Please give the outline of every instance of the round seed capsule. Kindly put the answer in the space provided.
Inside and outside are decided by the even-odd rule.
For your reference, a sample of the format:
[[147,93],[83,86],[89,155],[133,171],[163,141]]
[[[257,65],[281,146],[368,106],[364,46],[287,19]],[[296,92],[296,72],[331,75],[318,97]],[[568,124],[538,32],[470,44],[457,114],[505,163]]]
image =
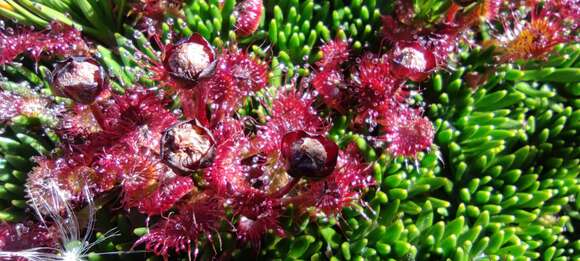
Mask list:
[[206,167],[212,162],[215,156],[215,141],[209,130],[204,127],[196,120],[192,120],[176,124],[166,130],[162,136],[161,145],[161,156],[165,163],[178,172],[187,173]]
[[216,56],[213,47],[200,34],[195,34],[188,39],[177,44],[168,46],[164,62],[166,68],[172,76],[182,80],[186,80],[195,82],[199,79],[209,76],[215,68],[215,64]]
[[54,94],[58,96],[69,98],[80,104],[92,104],[105,88],[106,80],[103,70],[94,59],[85,57],[73,57],[57,65],[52,74],[51,87]]
[[306,178],[324,178],[332,173],[336,165],[338,153],[338,147],[335,143],[320,135],[312,135],[302,131],[295,131],[286,134],[283,138],[282,143],[282,154],[286,161],[286,168],[289,175],[295,178],[305,177]]

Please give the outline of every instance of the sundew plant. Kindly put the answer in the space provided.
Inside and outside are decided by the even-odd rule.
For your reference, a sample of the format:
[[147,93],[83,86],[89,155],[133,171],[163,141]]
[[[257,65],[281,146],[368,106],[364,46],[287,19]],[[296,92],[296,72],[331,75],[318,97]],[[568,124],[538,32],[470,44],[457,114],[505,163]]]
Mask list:
[[580,260],[580,100],[580,0],[385,0],[0,0],[0,260],[91,260],[560,260]]

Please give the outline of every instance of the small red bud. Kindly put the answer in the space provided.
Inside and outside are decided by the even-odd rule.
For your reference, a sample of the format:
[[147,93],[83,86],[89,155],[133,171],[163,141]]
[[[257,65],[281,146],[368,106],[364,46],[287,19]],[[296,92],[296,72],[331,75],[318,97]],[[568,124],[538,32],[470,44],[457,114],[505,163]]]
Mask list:
[[246,0],[239,3],[236,7],[235,12],[237,15],[236,27],[235,31],[237,35],[245,37],[250,35],[256,31],[260,23],[264,6],[262,0]]
[[210,75],[214,71],[216,58],[215,51],[208,41],[198,34],[195,34],[188,39],[178,44],[168,46],[165,61],[164,60],[165,66],[172,76],[185,80],[196,81],[200,78],[204,78]]
[[435,69],[436,63],[435,55],[431,52],[417,43],[397,43],[392,54],[392,68],[395,76],[402,79],[409,79],[416,82],[424,81],[428,76],[431,71]]
[[166,130],[163,135],[161,141],[161,156],[165,163],[177,171],[184,172],[192,172],[198,169],[206,167],[212,162],[215,155],[215,141],[210,131],[204,127],[195,119],[190,121],[182,122],[174,125]]
[[54,94],[60,96],[69,98],[80,104],[92,104],[105,88],[106,82],[104,72],[95,60],[91,58],[81,57],[73,57],[58,65],[53,72],[51,81]]
[[286,134],[283,138],[282,143],[282,154],[287,163],[287,171],[289,175],[295,178],[305,177],[306,178],[323,178],[331,174],[335,167],[337,161],[338,151],[338,146],[333,142],[320,135],[311,135],[303,131],[295,131]]

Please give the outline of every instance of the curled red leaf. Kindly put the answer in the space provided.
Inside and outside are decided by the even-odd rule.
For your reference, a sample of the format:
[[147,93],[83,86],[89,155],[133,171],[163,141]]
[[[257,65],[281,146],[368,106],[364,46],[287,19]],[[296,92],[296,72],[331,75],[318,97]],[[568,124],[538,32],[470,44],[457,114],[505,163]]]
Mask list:
[[52,23],[48,29],[41,31],[35,31],[28,29],[13,29],[0,31],[0,65],[11,62],[20,55],[24,54],[28,55],[37,62],[42,57],[55,56],[64,57],[87,54],[89,49],[87,43],[81,38],[81,32],[69,26],[58,23]]

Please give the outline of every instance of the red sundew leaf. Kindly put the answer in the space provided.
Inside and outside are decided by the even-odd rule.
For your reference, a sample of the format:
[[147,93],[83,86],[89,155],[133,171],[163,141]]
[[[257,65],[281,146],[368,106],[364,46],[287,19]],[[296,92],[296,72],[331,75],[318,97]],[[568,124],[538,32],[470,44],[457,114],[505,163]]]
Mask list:
[[[103,120],[101,110],[96,110],[100,106],[89,106],[77,103],[72,103],[71,106],[64,107],[58,112],[59,120],[55,127],[55,131],[66,146],[82,144],[93,137],[104,136],[101,135],[103,130],[102,126]],[[95,103],[105,103],[111,96],[111,90],[107,87],[97,99]]]
[[[56,181],[59,189],[65,195],[67,200],[74,204],[84,202],[84,188],[87,187],[93,192],[101,192],[98,182],[101,178],[94,168],[90,165],[92,161],[92,155],[86,154],[78,154],[74,155],[68,154],[63,157],[56,159],[49,159],[41,158],[35,159],[38,165],[30,172],[25,185],[28,196],[32,198],[47,198],[53,192],[48,182]],[[45,210],[41,209],[39,211],[43,212]]]
[[416,42],[397,42],[394,48],[389,55],[391,63],[392,73],[395,77],[402,79],[408,79],[417,82],[423,82],[435,68],[436,64],[436,59],[434,54],[423,47]]
[[305,211],[308,207],[315,207],[319,210],[328,215],[335,215],[341,212],[344,207],[347,207],[360,196],[361,190],[374,184],[369,174],[370,170],[368,164],[363,163],[363,161],[357,150],[350,144],[345,151],[341,151],[339,155],[337,167],[331,175],[324,179],[308,182],[303,190],[296,196],[289,199],[289,201],[297,206],[301,211]]
[[227,118],[216,125],[212,131],[213,135],[217,142],[214,159],[212,163],[204,172],[205,181],[209,184],[208,188],[218,195],[225,196],[249,188],[249,184],[245,181],[244,170],[241,160],[245,154],[249,153],[249,143],[248,139],[244,133],[244,128],[243,123],[239,120]]
[[264,167],[269,159],[264,156],[260,154],[256,154],[245,158],[241,160],[241,164],[246,167],[244,170],[244,174],[250,179],[256,179],[260,177],[265,174]]
[[395,8],[395,13],[397,17],[398,20],[402,23],[408,25],[413,25],[413,24],[415,17],[415,9],[412,1],[404,0],[396,0],[394,4]]
[[329,67],[335,68],[341,64],[347,61],[349,57],[350,49],[348,42],[339,39],[335,39],[327,43],[320,47],[320,51],[322,51],[323,55],[322,59],[316,62],[316,64],[318,67],[323,69]]
[[261,239],[266,232],[273,230],[279,236],[283,237],[285,233],[278,221],[281,214],[281,208],[280,201],[275,198],[271,198],[262,192],[254,190],[241,193],[234,198],[234,203],[233,207],[235,216],[239,217],[236,228],[237,239],[243,242],[247,242],[255,248],[259,248]]
[[116,178],[121,185],[123,196],[122,202],[127,208],[135,207],[142,213],[149,215],[159,215],[170,209],[174,204],[193,189],[193,182],[190,177],[181,177],[172,172],[169,167],[161,163],[159,158],[156,152],[134,145],[131,147],[121,144],[119,144],[102,153],[95,163],[95,168],[100,175],[109,175]]
[[223,141],[233,140],[242,147],[247,144],[247,137],[244,132],[245,126],[243,120],[237,119],[231,118],[233,117],[229,117],[224,119],[215,125],[212,130],[212,133],[216,140]]
[[300,129],[309,132],[318,134],[326,131],[328,127],[322,118],[319,117],[312,106],[314,99],[309,93],[303,94],[297,91],[289,90],[280,92],[274,101],[271,110],[271,114],[272,118],[270,122],[274,124],[278,124],[279,129],[285,129],[288,131],[281,133],[282,135],[289,131]]
[[357,64],[355,68],[354,76],[352,80],[354,85],[360,87],[357,89],[351,89],[350,91],[362,98],[359,98],[361,104],[368,102],[377,102],[391,95],[401,82],[391,75],[390,67],[387,61],[369,53],[363,56]]
[[399,41],[411,41],[416,39],[419,32],[419,28],[412,27],[401,23],[395,18],[392,16],[383,16],[381,17],[383,28],[382,32],[384,38],[390,42],[395,43]]
[[21,114],[21,110],[22,106],[25,101],[22,97],[12,93],[4,91],[0,91],[0,123],[4,123],[8,121],[14,117]]
[[336,39],[323,45],[320,50],[323,54],[322,59],[316,62],[319,71],[314,74],[310,81],[310,83],[316,90],[328,106],[340,112],[344,112],[343,104],[345,101],[345,94],[343,89],[346,89],[346,85],[341,65],[347,61],[348,61],[350,49],[348,42]]
[[493,71],[487,70],[483,72],[469,72],[464,75],[464,79],[467,84],[472,90],[476,90],[486,82],[492,73],[492,72]]
[[217,62],[216,69],[212,77],[202,84],[202,88],[208,88],[208,99],[207,103],[212,104],[213,109],[211,115],[212,125],[227,117],[238,107],[245,97],[264,88],[267,84],[268,80],[268,66],[264,62],[250,56],[244,51],[237,50],[226,52],[219,57]]
[[[46,226],[35,223],[31,221],[27,221],[23,223],[0,223],[0,251],[18,251],[40,247],[55,248],[59,245],[57,232],[52,228],[47,228]],[[13,257],[15,258],[10,260],[24,261],[29,259]]]
[[130,147],[123,144],[105,148],[103,152],[99,153],[93,165],[98,174],[104,178],[97,185],[104,191],[109,190],[120,183],[124,192],[127,192],[128,198],[132,196],[131,192],[139,191],[141,193],[148,189],[148,185],[154,185],[159,178],[160,172],[167,169],[163,165],[153,163],[159,160],[147,149],[139,150],[136,146]]
[[388,107],[398,103],[403,103],[408,96],[408,92],[404,89],[403,80],[393,76],[388,61],[388,56],[383,56],[382,59],[373,54],[367,54],[361,58],[354,70],[351,81],[351,86],[349,89],[349,96],[354,98],[357,105],[357,114],[354,121],[355,124],[361,124],[364,122],[370,123],[372,127],[376,125],[375,120],[377,112],[381,108]]
[[154,19],[161,20],[165,17],[165,14],[169,13],[179,15],[180,13],[179,11],[184,1],[182,0],[136,0],[131,5],[134,11],[141,14],[146,17]]
[[407,107],[400,108],[394,108],[388,115],[384,115],[380,123],[385,129],[387,133],[385,136],[388,143],[389,141],[388,150],[396,156],[415,157],[418,152],[429,149],[432,145],[435,132],[432,124],[427,117],[421,116],[418,110]]
[[114,132],[122,132],[127,133],[139,126],[147,125],[154,130],[160,132],[164,130],[176,121],[176,117],[171,112],[165,108],[167,101],[161,99],[156,93],[152,91],[135,88],[127,91],[123,96],[114,96],[114,104],[104,110],[107,124],[107,130]]
[[195,187],[190,177],[175,177],[168,180],[159,181],[158,188],[152,193],[142,198],[135,204],[139,211],[148,215],[159,215],[165,212],[174,206],[175,203],[191,191]]
[[102,131],[90,136],[81,149],[85,151],[97,151],[103,147],[118,143],[131,144],[137,144],[155,150],[159,150],[159,142],[163,131],[175,123],[177,119],[175,115],[165,108],[167,101],[163,100],[154,92],[137,88],[128,89],[124,95],[117,95],[113,97],[105,103],[98,104],[103,122]]
[[222,119],[233,113],[238,105],[244,97],[239,92],[232,74],[221,69],[226,67],[219,62],[219,66],[214,75],[206,82],[201,83],[202,89],[196,92],[201,94],[192,98],[197,99],[196,103],[202,103],[195,108],[203,109],[196,114],[206,114],[201,117],[207,117],[206,109],[208,104],[211,104],[211,111],[209,114],[209,118],[207,122],[210,126],[218,122]]
[[78,55],[88,54],[88,47],[86,43],[82,38],[80,32],[72,27],[58,23],[52,23],[49,29],[42,31],[23,30],[17,29],[18,32],[10,33],[6,31],[0,31],[0,65],[10,62],[22,54],[26,54],[37,61],[43,56],[55,56],[64,57]]
[[272,103],[270,114],[270,119],[265,126],[259,126],[258,132],[253,142],[256,149],[266,155],[270,155],[279,151],[283,135],[291,131],[298,130],[302,130],[309,133],[323,135],[328,131],[329,127],[325,121],[317,115],[317,113],[312,106],[314,99],[309,93],[303,94],[294,90],[280,91]]
[[404,24],[391,16],[382,16],[383,30],[383,38],[395,45],[400,42],[416,42],[422,47],[430,52],[432,52],[435,57],[435,62],[437,67],[440,67],[446,64],[449,54],[455,51],[459,42],[461,33],[467,30],[469,26],[458,25],[455,21],[443,22],[431,28],[426,29],[418,27],[411,26]]
[[[198,119],[203,124],[214,126],[224,119],[228,117],[238,108],[245,97],[264,88],[267,84],[268,80],[268,66],[262,61],[249,56],[245,51],[237,50],[230,50],[220,55],[217,59],[215,69],[212,74],[201,80],[192,90],[184,92],[180,96],[182,103],[184,114],[188,119]],[[206,109],[207,105],[210,105],[211,110],[209,114],[210,118],[208,120]]]
[[77,144],[87,137],[94,134],[98,133],[102,130],[89,107],[84,105],[75,104],[69,108],[69,109],[63,116],[56,130],[59,135],[59,137],[69,143],[73,143]]
[[561,22],[566,23],[571,23],[570,27],[571,31],[571,35],[576,35],[578,27],[580,23],[580,8],[578,8],[580,5],[580,0],[553,0],[546,2],[544,8],[546,13],[551,16],[555,19],[559,18]]
[[232,51],[222,54],[222,60],[221,69],[224,73],[228,73],[232,75],[241,94],[247,95],[251,92],[255,92],[260,90],[266,86],[268,82],[268,65],[264,62],[256,58],[250,56],[247,52],[239,50]]
[[214,197],[204,197],[191,203],[183,204],[178,207],[178,213],[160,221],[151,228],[149,233],[135,242],[134,246],[145,244],[147,251],[153,251],[156,255],[160,255],[167,258],[171,251],[180,252],[186,251],[191,258],[192,252],[191,245],[193,245],[195,249],[193,253],[196,257],[198,242],[204,239],[208,239],[212,243],[212,235],[218,231],[221,221],[225,219],[225,213],[222,201]]
[[[97,194],[104,193],[109,191],[119,184],[122,180],[123,175],[121,166],[125,164],[125,159],[117,154],[107,152],[103,152],[97,156],[96,160],[94,161],[92,165],[97,174],[94,185],[96,189],[95,190]],[[122,150],[118,152],[120,154]]]
[[239,191],[247,190],[249,187],[249,183],[245,180],[245,176],[243,174],[244,168],[241,163],[242,154],[244,150],[244,142],[237,141],[233,139],[229,139],[217,145],[216,150],[216,155],[212,165],[206,169],[204,176],[204,180],[209,184],[208,188],[216,193],[216,194],[226,196]]
[[457,19],[456,17],[457,24],[461,25],[465,27],[475,25],[481,21],[490,21],[494,20],[498,17],[500,9],[502,2],[501,0],[482,0],[474,7],[469,11],[458,15]]
[[389,115],[393,113],[393,108],[407,104],[406,103],[406,99],[409,97],[410,93],[406,86],[401,86],[393,93],[393,97],[389,97],[384,100],[380,102],[375,106],[368,106],[360,109],[357,115],[353,118],[352,125],[358,127],[368,125],[368,131],[371,132],[380,125],[380,123],[383,119],[384,115]]
[[237,18],[235,26],[235,31],[238,36],[246,37],[254,33],[259,27],[262,16],[264,6],[262,0],[244,0],[237,4],[233,15]]
[[7,122],[16,116],[22,115],[27,117],[36,118],[41,118],[45,120],[52,120],[56,121],[57,117],[62,115],[62,111],[60,107],[56,106],[47,98],[39,95],[26,87],[27,90],[22,92],[21,91],[15,92],[0,90],[0,123]]
[[453,53],[457,50],[461,34],[467,29],[451,24],[444,24],[434,31],[423,35],[419,38],[420,45],[434,54],[437,68],[440,68],[446,65],[448,60],[449,54]]
[[567,1],[548,1],[545,5],[539,4],[533,4],[529,20],[524,20],[524,23],[512,23],[513,18],[518,16],[516,11],[512,11],[511,15],[507,17],[503,16],[499,19],[505,31],[503,35],[498,35],[493,42],[497,45],[501,60],[511,62],[518,60],[526,60],[544,58],[558,44],[577,38],[576,32],[578,27],[579,11],[560,12],[564,9],[571,3]]
[[461,8],[460,4],[457,4],[455,0],[447,10],[445,14],[444,24],[445,23],[452,23],[456,19]]
[[334,109],[340,112],[344,111],[342,104],[345,99],[343,89],[346,87],[340,88],[341,85],[345,85],[345,82],[343,74],[341,70],[330,67],[325,67],[325,69],[314,74],[311,81],[312,86],[313,86],[322,98],[325,104]]

